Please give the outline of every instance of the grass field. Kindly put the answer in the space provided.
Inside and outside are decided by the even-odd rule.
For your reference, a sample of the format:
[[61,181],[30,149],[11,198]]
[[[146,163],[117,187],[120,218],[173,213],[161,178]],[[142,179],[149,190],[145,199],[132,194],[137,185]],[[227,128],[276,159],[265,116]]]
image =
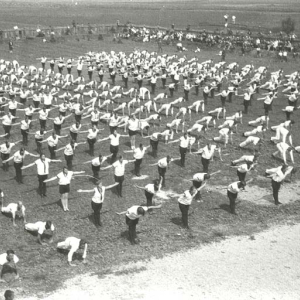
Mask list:
[[[143,192],[132,187],[132,184],[144,185],[157,177],[157,169],[147,165],[158,161],[147,154],[142,166],[142,174],[148,174],[149,178],[138,182],[131,179],[133,175],[131,171],[133,167],[128,165],[123,198],[118,198],[113,191],[108,191],[102,212],[102,221],[104,225],[100,230],[95,227],[91,216],[90,195],[75,193],[78,188],[91,189],[94,184],[84,177],[73,180],[70,202],[70,212],[65,214],[60,206],[57,183],[48,183],[48,197],[42,200],[37,194],[37,181],[35,168],[24,170],[24,185],[17,185],[14,179],[14,170],[11,165],[8,173],[0,172],[2,187],[7,196],[6,203],[21,200],[26,204],[29,222],[51,219],[58,228],[54,244],[45,248],[36,243],[36,237],[24,232],[21,222],[15,229],[8,218],[0,215],[0,254],[11,248],[15,250],[20,259],[19,268],[21,280],[9,285],[0,284],[0,293],[8,287],[17,291],[19,295],[41,295],[61,286],[64,280],[80,273],[91,272],[100,276],[110,273],[114,265],[162,255],[218,240],[234,235],[250,235],[276,224],[299,222],[300,201],[278,207],[271,205],[259,205],[253,201],[242,201],[237,208],[238,216],[234,216],[228,213],[228,200],[223,194],[214,190],[209,193],[204,193],[204,203],[193,202],[190,212],[190,232],[180,228],[180,216],[177,201],[165,201],[161,210],[142,218],[138,226],[138,234],[142,241],[140,246],[132,247],[127,240],[127,229],[124,218],[114,213],[125,210],[132,205],[145,203]],[[126,41],[122,44],[113,44],[110,36],[103,41],[81,39],[79,42],[71,38],[63,43],[43,43],[39,39],[18,42],[13,54],[8,53],[7,43],[0,44],[1,58],[13,60],[17,59],[23,64],[37,64],[36,57],[76,57],[88,51],[122,51],[129,53],[136,47],[150,51],[156,51],[156,44],[143,44]],[[69,236],[85,237],[89,242],[88,265],[79,264],[74,268],[68,267],[66,256],[57,252],[55,244]],[[240,151],[237,146],[244,138],[238,133],[234,137],[234,144],[224,151],[224,164],[217,159],[211,165],[211,171],[222,170],[209,184],[226,186],[237,179],[235,170],[228,167],[231,160],[251,151]],[[174,163],[167,172],[167,187],[179,193],[188,188],[189,184],[183,180],[202,170],[200,158],[188,155],[185,169]],[[228,53],[226,61],[231,62],[236,61],[242,66],[252,61],[256,67],[263,65],[268,66],[271,71],[283,68],[286,74],[296,70],[299,62],[291,60],[287,63],[280,62],[271,55],[264,53],[262,58],[257,58],[251,53],[245,57]],[[249,186],[270,189],[270,181],[263,180],[259,175],[263,175],[266,168],[276,166],[280,163],[270,157],[275,147],[267,141],[262,148],[263,155],[256,172],[249,175],[255,179]],[[280,110],[287,104],[280,92],[270,117],[271,126],[285,120],[285,116]],[[84,170],[91,175],[90,166],[80,164],[90,159],[85,146],[80,146],[75,157],[75,170]],[[263,113],[262,102],[254,102],[249,114],[244,116],[243,125],[238,128],[240,133],[248,129],[247,122]],[[159,158],[170,154],[174,157],[178,156],[178,145],[167,146],[161,143],[159,147]],[[218,49],[203,51],[196,56],[202,61],[212,58],[219,60]],[[232,114],[242,107],[240,99],[235,98],[232,104],[227,104],[228,114]],[[105,186],[113,182],[113,174],[111,170],[100,173]],[[300,145],[299,125],[297,121],[293,130],[295,145]],[[97,144],[97,150],[106,155],[109,154],[109,146],[105,143]],[[60,172],[62,164],[51,164],[50,176]],[[210,100],[206,111],[219,106],[220,101],[216,98]],[[218,130],[212,129],[205,135],[205,140],[218,135]],[[123,139],[121,143],[121,151],[129,149],[129,139]],[[193,58],[195,45],[188,45],[189,52],[183,54]],[[175,53],[175,47],[169,46],[164,48],[165,52],[171,54]],[[35,144],[32,139],[28,148],[31,152],[35,152]],[[11,140],[18,140],[20,135],[16,128]],[[73,18],[66,17],[63,24],[70,23]],[[107,126],[100,136],[108,136]],[[91,15],[87,14],[82,22],[88,22]],[[294,119],[299,121],[299,112],[295,112]],[[26,158],[25,164],[32,162],[33,158]],[[199,117],[194,114],[190,125]],[[182,96],[184,92],[180,89],[176,96]],[[197,99],[192,92],[190,102]],[[267,140],[274,134],[268,131]],[[295,156],[297,166],[299,163],[299,156]],[[295,188],[295,182],[286,186]],[[131,154],[125,154],[125,158],[131,158]],[[48,24],[42,11],[43,21]],[[86,135],[82,135],[79,140],[84,140]],[[137,143],[143,140],[138,135]],[[163,126],[169,120],[163,119]],[[54,18],[51,24],[57,24]],[[59,158],[64,158],[60,151]],[[33,131],[37,129],[35,124]]]

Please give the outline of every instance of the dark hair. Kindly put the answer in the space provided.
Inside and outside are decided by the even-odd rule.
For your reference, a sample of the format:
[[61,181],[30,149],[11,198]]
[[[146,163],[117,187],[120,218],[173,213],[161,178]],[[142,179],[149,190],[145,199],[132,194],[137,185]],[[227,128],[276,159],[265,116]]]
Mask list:
[[210,179],[211,175],[210,177],[210,174],[205,174],[204,177],[204,179]]
[[16,253],[12,250],[7,250],[6,254],[7,252],[7,255],[11,254],[15,254]]
[[84,239],[80,239],[79,246],[80,247],[85,245],[86,243],[87,245],[87,241]]
[[46,229],[50,229],[51,228],[52,222],[50,221],[46,221],[46,226],[45,227]]
[[12,299],[13,295],[14,297],[14,292],[11,290],[6,290],[4,294],[5,299]]
[[242,188],[246,186],[246,182],[244,181],[240,181],[238,184],[239,189],[241,186]]
[[137,211],[138,215],[143,215],[144,216],[145,215],[145,211],[143,207],[138,207]]

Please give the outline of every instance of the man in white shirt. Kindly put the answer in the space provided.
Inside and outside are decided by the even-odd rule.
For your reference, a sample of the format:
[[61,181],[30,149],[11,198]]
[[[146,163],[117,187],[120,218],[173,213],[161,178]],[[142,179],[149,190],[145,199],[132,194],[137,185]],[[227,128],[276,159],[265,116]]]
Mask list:
[[116,214],[119,214],[117,215],[125,214],[126,216],[126,224],[128,225],[129,231],[129,239],[132,245],[136,244],[140,241],[136,239],[136,226],[138,223],[140,217],[145,215],[146,212],[152,209],[157,209],[161,208],[161,205],[153,206],[136,206],[138,205],[130,207],[127,211],[124,211]]
[[152,206],[153,204],[152,200],[153,200],[154,195],[159,192],[160,192],[162,185],[162,177],[161,180],[155,180],[154,183],[147,184],[145,187],[140,187],[142,186],[135,185],[135,187],[140,189],[143,190],[144,190],[147,202],[147,207]]
[[25,230],[29,231],[33,233],[37,233],[38,237],[38,242],[42,245],[47,245],[47,244],[43,239],[43,235],[44,235],[46,231],[51,231],[51,237],[49,241],[49,243],[52,243],[53,241],[53,237],[55,228],[52,222],[50,221],[42,222],[44,221],[37,221],[39,222],[31,223],[26,223],[25,226]]
[[66,240],[57,244],[57,249],[64,250],[69,250],[68,257],[68,263],[70,266],[74,266],[76,265],[72,263],[74,253],[80,249],[83,249],[83,254],[82,256],[84,265],[86,263],[87,249],[87,243],[84,239],[80,239],[75,237],[68,237]]
[[19,261],[19,258],[16,256],[14,251],[12,250],[7,250],[7,252],[0,255],[0,264],[2,267],[0,277],[0,282],[5,282],[4,278],[3,280],[4,275],[10,273],[8,274],[14,273],[14,279],[18,279],[19,277],[16,265]]
[[189,190],[183,191],[185,192],[181,194],[178,199],[179,207],[180,210],[182,215],[182,219],[183,227],[187,229],[189,229],[188,220],[188,213],[190,205],[191,205],[194,198],[200,191],[203,187],[204,189],[205,183],[204,185],[200,187],[197,189],[193,186],[191,186]]
[[115,162],[119,149],[119,141],[120,137],[128,137],[128,135],[119,135],[121,134],[117,133],[117,130],[114,130],[113,134],[111,134],[107,137],[102,139],[99,139],[98,142],[101,142],[110,139],[110,151],[112,154],[111,163]]
[[25,169],[33,166],[36,165],[39,184],[38,190],[41,197],[46,197],[46,184],[44,181],[48,178],[49,172],[49,166],[50,162],[62,162],[62,160],[57,160],[46,158],[45,154],[40,154],[40,158],[34,162],[26,166],[24,166],[20,169],[24,170]]
[[224,147],[226,148],[227,145],[230,138],[231,145],[232,143],[232,137],[233,133],[232,128],[223,128],[219,130],[219,137],[214,137],[213,140],[218,142],[222,141],[223,138],[224,140]]
[[245,148],[247,145],[252,144],[255,146],[256,146],[260,147],[263,141],[260,137],[252,136],[248,136],[246,140],[239,144],[240,149],[241,148]]
[[106,167],[101,170],[104,170],[113,167],[114,167],[114,178],[116,183],[118,183],[117,190],[119,198],[120,197],[122,197],[122,186],[124,179],[125,169],[125,165],[131,162],[133,162],[136,160],[124,160],[122,156],[119,156],[119,159],[111,165]]
[[142,161],[144,157],[146,150],[151,146],[146,146],[145,148],[141,142],[139,146],[139,147],[132,149],[134,150],[124,151],[125,152],[133,152],[133,156],[135,160],[134,163],[134,171],[136,176],[140,177],[140,169]]
[[2,196],[1,205],[1,212],[5,214],[8,214],[12,216],[13,226],[17,227],[15,220],[16,214],[19,214],[22,218],[23,216],[24,223],[26,223],[26,218],[25,211],[26,211],[25,207],[21,201],[20,201],[17,203],[11,203],[5,207],[4,204],[3,198]]
[[16,174],[16,181],[19,183],[23,183],[22,174],[22,168],[24,160],[27,154],[28,155],[34,157],[39,157],[39,155],[36,155],[31,153],[27,151],[23,148],[20,148],[20,150],[14,153],[15,154],[6,160],[2,162],[5,163],[11,160],[15,161],[14,162],[14,166]]
[[289,152],[292,163],[294,163],[294,161],[293,152],[294,148],[288,144],[283,142],[279,142],[276,144],[277,150],[272,155],[272,157],[275,157],[280,153],[282,160],[283,158],[284,164],[287,164],[287,152]]
[[280,188],[284,181],[287,175],[290,174],[293,169],[293,167],[289,167],[285,164],[283,164],[283,165],[277,168],[267,170],[268,177],[272,178],[272,183],[273,197],[276,205],[282,204],[283,203],[279,202],[279,192]]
[[110,189],[118,185],[120,183],[116,183],[108,186],[103,186],[102,182],[100,181],[99,181],[94,189],[86,190],[79,189],[78,192],[81,193],[83,192],[86,193],[94,192],[94,196],[93,194],[91,205],[94,212],[94,218],[95,224],[97,227],[102,225],[100,218],[100,212],[102,208],[102,204],[103,204],[105,198],[105,194],[106,190]]
[[53,130],[52,135],[51,135],[47,138],[44,140],[40,141],[40,143],[42,143],[47,142],[49,151],[50,153],[50,159],[54,159],[56,158],[56,154],[55,150],[57,150],[57,146],[59,141],[59,139],[68,137],[68,135],[60,136],[61,135],[57,135]]
[[66,168],[68,167],[64,167],[61,173],[58,174],[58,175],[44,181],[44,183],[52,181],[58,179],[59,181],[59,192],[61,196],[61,201],[63,208],[64,212],[69,211],[68,204],[68,197],[70,190],[70,185],[72,178],[73,180],[73,175],[77,175],[85,173],[85,171],[78,171],[76,172],[70,171]]
[[230,184],[227,189],[227,195],[229,199],[230,203],[230,210],[232,214],[236,214],[235,209],[235,204],[238,194],[238,193],[242,188],[244,191],[246,183],[247,182],[238,181]]
[[184,135],[177,140],[170,141],[169,144],[177,142],[181,143],[180,144],[179,146],[180,158],[181,156],[180,161],[182,167],[185,167],[185,157],[188,150],[188,148],[190,145],[190,134],[186,132],[185,131]]
[[155,164],[151,164],[148,166],[153,166],[157,165],[158,167],[158,173],[161,180],[162,177],[162,187],[165,187],[165,176],[167,169],[168,168],[170,163],[174,161],[181,159],[179,158],[174,158],[173,160],[169,154],[168,156],[161,159],[156,163]]
[[[2,161],[4,161],[8,159],[10,155],[11,151],[14,146],[20,142],[21,142],[21,140],[16,142],[12,143],[7,140],[6,139],[5,143],[0,145],[0,152]],[[4,171],[8,171],[8,163],[6,162],[7,163],[3,163],[3,169]]]
[[83,163],[84,164],[91,163],[92,173],[93,171],[93,176],[96,181],[94,182],[97,182],[99,178],[99,172],[102,165],[111,155],[107,156],[102,156],[102,154],[99,154],[99,156]]

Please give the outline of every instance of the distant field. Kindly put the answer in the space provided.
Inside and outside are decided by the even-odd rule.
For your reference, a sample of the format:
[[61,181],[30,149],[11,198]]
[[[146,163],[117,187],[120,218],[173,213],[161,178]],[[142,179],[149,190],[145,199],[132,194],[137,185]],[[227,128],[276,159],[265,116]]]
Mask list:
[[97,4],[93,1],[78,1],[78,5],[72,5],[72,1],[56,2],[5,2],[1,3],[0,18],[0,28],[3,29],[11,28],[16,25],[20,27],[37,26],[37,24],[44,26],[55,26],[71,24],[74,19],[79,24],[88,24],[105,23],[114,24],[118,18],[122,24],[128,21],[139,24],[170,26],[173,22],[178,27],[186,27],[189,23],[193,28],[197,28],[199,23],[216,24],[223,24],[225,13],[236,16],[236,22],[242,24],[250,26],[259,26],[272,29],[281,26],[281,20],[289,16],[298,21],[300,14],[300,2],[294,0],[275,3],[272,1],[253,1],[230,0],[228,1],[200,1],[174,2],[170,1],[166,2],[108,2]]

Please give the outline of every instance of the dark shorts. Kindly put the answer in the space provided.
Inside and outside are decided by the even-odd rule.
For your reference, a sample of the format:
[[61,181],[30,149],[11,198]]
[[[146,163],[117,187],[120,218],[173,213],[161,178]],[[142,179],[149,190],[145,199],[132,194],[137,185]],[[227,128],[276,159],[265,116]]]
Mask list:
[[97,166],[92,165],[92,171],[95,172],[99,172],[100,170],[101,165]]
[[128,129],[128,132],[130,137],[136,135],[137,133],[137,131],[135,131]]
[[59,193],[62,194],[69,193],[70,191],[70,185],[68,184],[66,185],[59,185]]

